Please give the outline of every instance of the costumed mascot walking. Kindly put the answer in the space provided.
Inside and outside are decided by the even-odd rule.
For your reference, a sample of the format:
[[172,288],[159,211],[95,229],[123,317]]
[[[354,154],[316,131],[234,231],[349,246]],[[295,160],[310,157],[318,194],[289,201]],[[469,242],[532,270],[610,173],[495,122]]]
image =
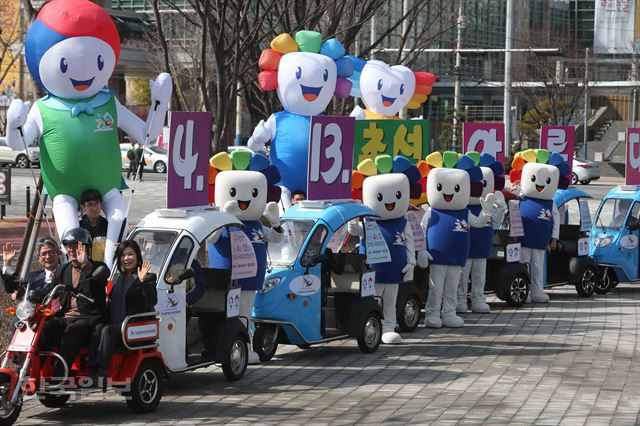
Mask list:
[[519,185],[522,199],[520,203],[520,210],[525,234],[522,238],[521,262],[529,264],[531,279],[531,290],[526,303],[549,303],[549,297],[543,290],[543,280],[545,256],[545,251],[548,246],[554,251],[559,236],[560,218],[558,210],[553,201],[554,196],[558,188],[566,189],[570,182],[570,171],[568,163],[558,154],[550,152],[544,149],[531,149],[515,154],[510,175],[511,184]]
[[267,142],[271,141],[269,155],[273,165],[277,167],[281,174],[282,202],[285,210],[290,207],[291,194],[296,191],[307,191],[306,176],[311,116],[322,114],[334,96],[348,97],[352,84],[345,78],[351,75],[353,65],[345,56],[345,50],[338,40],[330,39],[322,42],[322,35],[316,31],[298,31],[294,39],[288,34],[281,34],[272,41],[269,48],[262,52],[259,62],[262,71],[258,77],[259,84],[262,90],[277,90],[277,96],[285,110],[273,114],[265,121],[259,122],[248,142],[248,147],[254,151],[263,151]]
[[[413,272],[416,264],[413,234],[410,224],[404,216],[408,210],[410,198],[419,198],[421,190],[419,183],[420,175],[418,168],[403,157],[397,156],[393,159],[387,155],[379,155],[374,161],[370,159],[363,160],[358,166],[358,171],[353,173],[359,178],[354,178],[354,192],[361,192],[363,204],[371,208],[380,217],[375,221],[389,251],[391,261],[373,264],[375,275],[375,294],[382,299],[384,316],[382,342],[386,344],[397,344],[402,342],[401,336],[395,332],[396,320],[396,301],[399,283],[413,280]],[[350,233],[366,238],[362,224],[352,222],[349,226]]]
[[52,0],[44,4],[26,35],[25,48],[26,61],[32,77],[48,93],[31,107],[19,99],[12,101],[7,113],[7,142],[12,149],[20,150],[39,137],[42,175],[46,189],[53,202],[53,210],[58,234],[63,235],[66,230],[78,227],[78,203],[83,192],[88,189],[96,189],[103,197],[102,206],[108,221],[104,261],[111,264],[125,213],[125,204],[119,190],[122,179],[122,167],[118,136],[118,128],[140,142],[156,138],[161,131],[172,91],[172,83],[169,74],[163,73],[150,83],[152,103],[154,109],[146,123],[122,105],[105,86],[114,71],[120,52],[120,40],[115,24],[107,12],[89,0]]
[[[469,255],[470,238],[469,226],[482,228],[491,220],[491,212],[495,197],[494,193],[489,193],[479,200],[483,209],[478,217],[472,214],[467,207],[470,196],[480,196],[482,192],[482,172],[471,157],[448,151],[443,153],[435,152],[426,157],[426,161],[430,168],[427,175],[427,199],[429,206],[422,220],[422,226],[426,233],[427,249],[433,258],[430,264],[429,281],[429,290],[426,308],[425,326],[433,328],[450,327],[455,328],[464,326],[464,320],[456,314],[457,293],[462,271]],[[422,268],[424,264],[419,255],[419,264]]]
[[492,255],[493,233],[493,225],[502,223],[507,207],[504,197],[501,191],[504,187],[505,182],[503,165],[488,153],[481,154],[472,151],[465,154],[473,159],[482,172],[482,193],[480,197],[471,196],[469,200],[469,211],[475,216],[480,216],[482,209],[480,199],[491,193],[495,193],[496,200],[492,213],[492,220],[483,228],[471,227],[470,232],[470,249],[469,256],[462,270],[458,292],[457,313],[466,313],[468,308],[467,304],[468,284],[471,277],[471,311],[475,313],[490,313],[490,307],[486,302],[484,292],[486,277],[486,268],[487,258]]
[[[256,291],[262,289],[266,270],[268,242],[279,243],[283,236],[283,230],[280,226],[279,208],[276,202],[280,197],[280,188],[274,185],[280,178],[279,172],[264,155],[243,150],[235,150],[230,155],[225,152],[214,155],[210,161],[214,178],[214,202],[222,211],[234,215],[245,225],[239,229],[232,228],[231,231],[242,231],[251,243],[256,256],[257,270],[255,276],[238,280],[241,287],[240,315],[249,319],[248,327],[250,336],[252,336],[251,318]],[[231,269],[231,251],[229,230],[215,232],[208,245],[211,268]],[[260,357],[249,347],[249,363],[257,363]],[[267,222],[270,226],[263,226],[261,219]]]

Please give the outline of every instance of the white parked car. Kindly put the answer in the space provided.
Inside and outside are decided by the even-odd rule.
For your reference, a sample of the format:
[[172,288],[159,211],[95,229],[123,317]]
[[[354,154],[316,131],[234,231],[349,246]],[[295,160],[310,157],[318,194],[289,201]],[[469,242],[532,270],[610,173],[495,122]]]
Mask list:
[[0,137],[0,164],[8,164],[20,168],[27,168],[30,163],[38,166],[40,162],[39,151],[39,147],[29,147],[28,152],[24,150],[16,151],[12,150],[8,145],[5,137]]
[[[146,171],[154,171],[158,173],[166,173],[168,161],[167,151],[163,148],[156,146],[149,146],[145,148],[144,153],[145,164],[144,169]],[[127,153],[131,145],[129,144],[121,144],[120,146],[123,170],[128,170],[129,166],[129,160],[127,157]]]
[[591,181],[598,180],[601,176],[599,167],[597,163],[592,161],[587,160],[574,157],[573,159],[572,174],[572,184],[577,185],[579,181],[582,184],[589,184]]

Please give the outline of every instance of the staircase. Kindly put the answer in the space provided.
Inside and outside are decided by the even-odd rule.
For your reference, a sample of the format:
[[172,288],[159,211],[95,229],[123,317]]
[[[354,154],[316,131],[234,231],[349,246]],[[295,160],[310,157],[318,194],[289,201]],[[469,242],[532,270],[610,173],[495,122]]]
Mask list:
[[624,141],[618,141],[618,133],[625,133],[627,128],[632,126],[630,121],[614,121],[606,126],[606,130],[602,133],[599,140],[588,141],[588,160],[594,160],[596,151],[603,153],[605,161],[620,162],[624,163],[626,153],[625,152],[626,147]]

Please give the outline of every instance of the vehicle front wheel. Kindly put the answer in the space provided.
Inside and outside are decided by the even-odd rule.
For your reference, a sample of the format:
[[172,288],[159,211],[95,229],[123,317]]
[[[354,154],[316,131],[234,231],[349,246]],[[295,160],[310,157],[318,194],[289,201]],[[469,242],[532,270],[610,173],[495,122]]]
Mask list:
[[159,161],[155,163],[154,167],[154,171],[157,173],[166,173],[167,169],[166,165],[163,161]]
[[154,411],[159,404],[162,396],[162,373],[157,361],[153,360],[146,360],[141,363],[135,376],[131,384],[131,391],[125,393],[126,401],[129,408],[136,413],[146,413]]
[[529,293],[529,287],[530,285],[528,277],[522,274],[515,274],[511,279],[508,285],[508,291],[502,294],[506,303],[510,306],[515,307],[520,307],[525,303]]
[[598,279],[597,275],[597,271],[595,267],[591,265],[584,268],[578,282],[575,283],[576,290],[578,294],[582,297],[591,297],[594,292]]
[[223,373],[229,381],[234,381],[238,380],[244,376],[248,363],[248,340],[242,333],[238,333],[234,338],[230,340],[225,353],[225,358],[222,364]]
[[613,286],[613,279],[609,270],[609,268],[605,268],[605,269],[601,271],[595,285],[594,292],[600,295],[603,295],[609,292]]
[[23,154],[20,154],[16,159],[15,163],[16,167],[23,169],[28,167],[29,165],[29,160],[27,156]]
[[357,339],[358,346],[363,353],[371,353],[376,352],[380,344],[382,335],[382,329],[380,315],[374,311],[367,315]]
[[0,381],[0,426],[6,426],[13,425],[19,416],[22,408],[23,402],[22,394],[20,394],[15,404],[11,404],[9,401],[10,396],[10,382],[7,377]]
[[417,296],[411,294],[408,298],[403,305],[398,318],[397,317],[399,329],[404,332],[409,332],[413,331],[418,327],[420,316],[421,308],[421,304]]
[[46,407],[51,408],[58,408],[64,406],[71,396],[67,394],[59,394],[61,395],[46,393],[41,393],[37,395],[40,403]]
[[261,362],[266,362],[272,359],[276,352],[278,344],[277,341],[277,326],[265,324],[259,324],[256,328],[253,338],[253,349],[259,356]]

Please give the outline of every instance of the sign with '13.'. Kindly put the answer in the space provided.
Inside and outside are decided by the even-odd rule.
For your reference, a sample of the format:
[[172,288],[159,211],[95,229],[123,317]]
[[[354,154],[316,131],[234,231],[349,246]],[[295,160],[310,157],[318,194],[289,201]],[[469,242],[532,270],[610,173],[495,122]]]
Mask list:
[[315,116],[311,118],[310,135],[310,145],[308,162],[309,166],[308,173],[307,200],[351,199],[351,166],[353,158],[355,118],[350,117]]

